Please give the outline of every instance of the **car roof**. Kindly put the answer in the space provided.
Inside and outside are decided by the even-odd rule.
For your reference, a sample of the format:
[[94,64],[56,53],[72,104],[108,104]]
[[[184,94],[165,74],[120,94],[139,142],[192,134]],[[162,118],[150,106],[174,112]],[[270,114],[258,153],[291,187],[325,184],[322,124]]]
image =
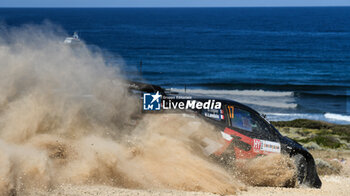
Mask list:
[[211,98],[205,97],[193,97],[193,99],[201,101],[214,100],[217,102],[220,102],[224,105],[232,105],[238,107],[242,109],[248,110],[250,112],[260,115],[257,111],[248,106],[233,100],[220,98],[219,99],[214,97],[209,97]]

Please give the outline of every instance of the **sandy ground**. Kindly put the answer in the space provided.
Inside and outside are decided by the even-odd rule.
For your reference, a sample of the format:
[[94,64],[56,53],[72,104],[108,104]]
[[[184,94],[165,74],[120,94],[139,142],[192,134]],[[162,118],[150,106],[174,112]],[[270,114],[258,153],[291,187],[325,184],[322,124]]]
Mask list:
[[[56,196],[76,196],[80,195],[89,196],[94,196],[101,195],[105,196],[110,195],[127,196],[131,195],[140,196],[169,196],[178,195],[197,196],[202,195],[207,196],[216,195],[216,194],[200,192],[190,192],[171,190],[141,190],[129,189],[117,188],[106,186],[74,186],[66,185],[68,186],[63,186],[51,192],[49,195]],[[47,192],[39,193],[41,192],[34,192],[29,195],[36,195],[41,196],[48,195]]]
[[304,195],[302,196],[313,195],[319,195],[317,196],[324,195],[326,196],[331,195],[349,195],[350,191],[350,179],[349,177],[339,176],[325,176],[321,178],[323,185],[321,189],[314,189],[302,187],[300,188],[287,188],[265,187],[248,187],[248,190],[244,192],[240,192],[238,195],[246,196],[255,195],[253,196],[260,195],[280,195],[297,196]]
[[[348,153],[341,156],[346,157],[346,163],[342,163],[343,168],[341,174],[342,175],[320,176],[323,184],[321,189],[313,189],[304,187],[298,188],[287,188],[265,187],[248,187],[246,191],[237,193],[239,195],[246,196],[255,195],[253,196],[260,195],[280,195],[295,196],[299,196],[318,195],[316,196],[327,195],[350,195],[350,157]],[[323,156],[326,156],[334,157],[335,155],[328,152],[323,154]],[[318,154],[317,153],[316,157],[322,157],[322,155]]]
[[[278,195],[299,196],[301,195],[306,196],[311,195],[316,196],[325,195],[341,195],[348,196],[350,192],[350,178],[343,176],[323,176],[322,179],[323,185],[321,189],[301,188],[287,188],[265,187],[247,187],[247,191],[242,191],[237,193],[237,195],[245,196],[268,195]],[[103,186],[74,186],[66,185],[52,191],[49,195],[57,196],[66,195],[73,196],[84,195],[88,196],[107,195],[124,195],[151,196],[166,195],[164,196],[178,195],[197,196],[201,195],[208,196],[215,195],[217,194],[198,192],[188,192],[172,190],[133,190]],[[34,192],[29,195],[48,195],[47,192],[39,193],[41,192]]]
[[[237,192],[237,195],[244,196],[269,195],[306,196],[310,195],[315,196],[337,195],[338,196],[342,195],[347,196],[350,194],[350,161],[343,164],[343,171],[341,175],[323,176],[321,178],[323,185],[321,189],[313,189],[304,187],[296,188],[263,187],[252,187],[248,186],[246,190]],[[208,196],[216,195],[216,194],[200,192],[189,192],[173,190],[135,190],[118,188],[114,187],[104,186],[82,186],[62,185],[62,186],[52,191],[51,191],[49,195],[56,196],[61,196],[66,195],[73,196],[84,195],[88,196],[107,195],[123,195],[152,196],[164,195],[167,196],[180,195],[193,196],[197,196],[201,195]],[[28,195],[48,195],[48,193],[46,192],[34,191]]]

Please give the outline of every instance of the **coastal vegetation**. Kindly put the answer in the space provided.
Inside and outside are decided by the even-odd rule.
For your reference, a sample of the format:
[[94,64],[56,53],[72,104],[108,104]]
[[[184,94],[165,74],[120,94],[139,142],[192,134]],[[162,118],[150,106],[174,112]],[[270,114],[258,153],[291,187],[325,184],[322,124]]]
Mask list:
[[282,134],[300,143],[304,146],[309,149],[315,150],[328,149],[339,149],[350,150],[350,125],[341,125],[325,122],[313,120],[301,119],[298,119],[290,121],[277,121],[272,123]]

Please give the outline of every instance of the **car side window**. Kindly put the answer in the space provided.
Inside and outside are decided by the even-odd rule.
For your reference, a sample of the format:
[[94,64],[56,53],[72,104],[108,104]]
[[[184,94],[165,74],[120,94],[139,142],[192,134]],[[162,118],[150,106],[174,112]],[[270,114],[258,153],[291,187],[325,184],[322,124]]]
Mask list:
[[266,125],[257,115],[243,109],[228,105],[227,107],[230,120],[231,126],[245,131],[253,132],[257,133],[268,132],[268,128]]

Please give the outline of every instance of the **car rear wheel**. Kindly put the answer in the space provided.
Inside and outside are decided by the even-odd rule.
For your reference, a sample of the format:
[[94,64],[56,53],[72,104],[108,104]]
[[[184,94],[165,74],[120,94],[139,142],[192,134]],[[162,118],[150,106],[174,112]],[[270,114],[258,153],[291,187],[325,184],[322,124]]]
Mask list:
[[292,157],[294,161],[296,168],[296,175],[297,181],[299,185],[303,184],[305,181],[307,170],[307,164],[306,159],[303,155],[299,154],[297,154]]

